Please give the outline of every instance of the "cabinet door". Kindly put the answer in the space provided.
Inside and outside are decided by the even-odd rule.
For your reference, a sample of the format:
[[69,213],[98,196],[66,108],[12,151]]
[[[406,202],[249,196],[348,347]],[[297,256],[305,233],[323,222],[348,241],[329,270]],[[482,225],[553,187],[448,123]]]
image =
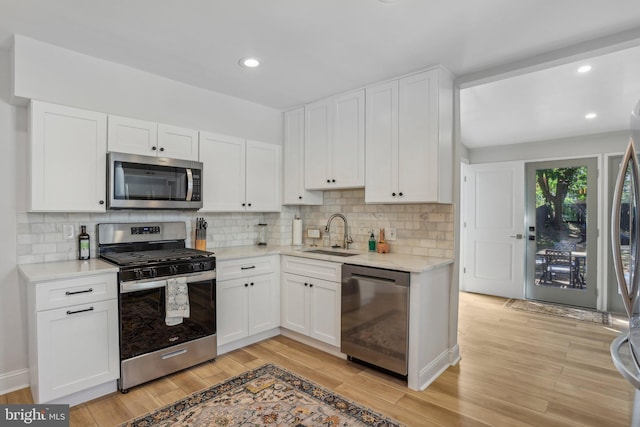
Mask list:
[[244,278],[225,281],[218,281],[216,287],[217,307],[217,337],[218,345],[222,345],[248,336],[249,327],[248,322],[248,302],[247,298],[248,288],[248,280]]
[[201,132],[200,137],[200,160],[203,164],[203,207],[200,211],[223,211],[227,212],[244,211],[245,195],[245,140],[235,137]]
[[33,397],[36,403],[46,402],[119,378],[118,327],[118,314],[117,299],[103,301],[38,312],[36,316],[38,360],[38,376],[37,395]]
[[284,113],[284,143],[283,148],[284,152],[283,177],[283,204],[300,205],[323,205],[323,193],[320,191],[309,191],[305,189],[304,172],[304,109],[303,107]]
[[310,279],[309,286],[310,297],[309,298],[309,313],[310,317],[309,328],[309,334],[311,337],[335,346],[340,346],[340,317],[341,313],[340,294],[340,283],[327,281],[317,279]]
[[108,115],[108,151],[151,156],[156,156],[157,152],[157,123],[113,115]]
[[158,156],[171,158],[197,161],[199,157],[198,146],[198,131],[190,129],[162,124],[158,124]]
[[[366,171],[365,202],[370,203],[384,203],[393,202],[398,199],[398,138],[398,81],[393,81],[366,89]],[[415,171],[407,171],[411,174]]]
[[281,297],[281,326],[291,330],[305,335],[309,335],[309,314],[308,309],[309,303],[308,299],[309,279],[301,276],[284,273],[282,278]]
[[399,126],[399,152],[398,160],[400,167],[398,171],[398,190],[403,193],[400,202],[423,202],[438,201],[438,173],[440,166],[438,160],[438,116],[437,112],[438,104],[438,82],[437,69],[404,78],[399,80],[399,117],[401,118]]
[[249,211],[265,212],[272,211],[280,211],[281,207],[281,182],[280,178],[281,174],[281,147],[273,144],[267,144],[255,141],[246,141],[246,194],[245,198],[246,208]]
[[305,172],[305,178],[304,182],[307,189],[322,189],[331,188],[331,183],[332,179],[329,167],[330,151],[330,141],[332,133],[331,126],[331,100],[327,99],[305,106],[304,172]]
[[265,331],[279,326],[278,317],[279,309],[278,298],[279,294],[278,291],[279,285],[276,281],[276,274],[268,274],[247,278],[246,280],[249,284],[248,291],[248,334],[251,335]]
[[30,182],[30,211],[95,212],[104,212],[106,208],[105,200],[106,192],[106,166],[107,118],[105,114],[36,101],[32,101],[30,107],[30,136],[29,140]]
[[329,155],[331,164],[330,168],[331,188],[351,188],[364,186],[365,172],[365,117],[364,90],[363,90],[334,97],[332,101],[332,136]]

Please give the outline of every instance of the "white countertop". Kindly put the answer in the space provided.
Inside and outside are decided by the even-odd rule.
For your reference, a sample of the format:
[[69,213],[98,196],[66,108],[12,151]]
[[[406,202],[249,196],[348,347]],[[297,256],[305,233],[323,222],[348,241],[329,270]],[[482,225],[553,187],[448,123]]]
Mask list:
[[76,260],[18,265],[20,273],[29,281],[34,282],[62,279],[93,274],[114,273],[118,273],[118,267],[114,265],[98,259],[91,259],[87,260]]
[[[336,252],[347,252],[357,254],[347,257],[324,254],[315,254],[307,251],[315,249],[332,250],[327,248],[302,246],[244,246],[208,249],[214,252],[218,261],[269,255],[288,255],[328,261],[418,273],[430,270],[453,263],[453,259],[420,256],[394,253],[381,254],[374,252],[369,252],[337,249]],[[19,271],[28,281],[33,282],[62,279],[91,274],[112,273],[118,273],[118,267],[99,259],[82,260],[76,260],[18,265]]]
[[440,258],[394,253],[381,254],[376,252],[369,252],[337,249],[336,252],[347,252],[357,254],[346,257],[334,255],[309,253],[308,251],[313,249],[332,250],[328,248],[301,246],[247,246],[209,249],[216,254],[216,259],[220,261],[257,256],[263,256],[275,254],[296,256],[314,259],[373,267],[404,271],[415,273],[420,273],[453,263],[453,259],[445,258]]

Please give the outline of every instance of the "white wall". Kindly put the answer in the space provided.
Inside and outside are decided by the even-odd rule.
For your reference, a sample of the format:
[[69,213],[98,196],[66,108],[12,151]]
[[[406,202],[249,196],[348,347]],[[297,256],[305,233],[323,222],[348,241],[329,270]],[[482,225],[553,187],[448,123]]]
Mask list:
[[[63,214],[26,214],[27,151],[27,107],[11,105],[22,98],[33,98],[61,104],[192,128],[239,136],[282,145],[282,113],[278,110],[213,92],[200,89],[117,64],[101,60],[26,38],[17,35],[12,57],[11,52],[0,50],[0,144],[2,151],[0,158],[0,181],[2,185],[0,209],[0,341],[0,394],[28,385],[26,294],[19,285],[17,267],[19,256],[23,263],[40,260],[32,255],[40,239],[55,239],[62,224],[93,223],[111,219],[112,213],[97,215]],[[230,241],[247,243],[252,240],[251,232],[247,233],[245,226],[229,226],[257,222],[257,215],[229,214],[211,215],[211,220],[225,225],[226,234],[210,235],[212,246]],[[291,215],[287,210],[285,222],[266,214],[267,220],[273,223],[273,237],[277,242],[291,240],[282,231],[290,222]],[[50,259],[65,259],[75,256],[75,249],[69,247],[69,242],[55,242],[55,250]],[[36,232],[43,225],[49,227],[51,233]],[[183,220],[189,222],[190,216],[185,214]]]
[[626,131],[614,132],[544,141],[483,148],[469,149],[469,164],[525,160],[536,160],[559,159],[590,156],[608,153],[623,153],[629,141],[630,133]]
[[18,129],[25,122],[26,112],[23,108],[17,108],[9,104],[10,92],[10,57],[8,51],[0,51],[0,146],[2,150],[0,157],[0,183],[2,184],[0,210],[0,382],[0,395],[2,390],[20,388],[26,378],[27,358],[26,329],[26,294],[19,286],[18,282],[16,245],[17,173],[18,145],[26,142],[26,129]]
[[282,145],[282,111],[214,92],[205,90],[132,68],[65,49],[22,36],[16,35],[14,42],[15,96],[52,102],[60,104],[202,130],[232,135]]

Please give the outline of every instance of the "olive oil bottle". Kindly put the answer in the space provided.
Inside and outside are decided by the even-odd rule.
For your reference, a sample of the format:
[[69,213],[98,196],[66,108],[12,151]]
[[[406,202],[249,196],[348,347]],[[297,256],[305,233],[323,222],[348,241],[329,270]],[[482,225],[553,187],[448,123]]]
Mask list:
[[79,247],[79,260],[88,260],[90,257],[90,237],[86,230],[86,226],[82,224],[80,234],[78,235]]

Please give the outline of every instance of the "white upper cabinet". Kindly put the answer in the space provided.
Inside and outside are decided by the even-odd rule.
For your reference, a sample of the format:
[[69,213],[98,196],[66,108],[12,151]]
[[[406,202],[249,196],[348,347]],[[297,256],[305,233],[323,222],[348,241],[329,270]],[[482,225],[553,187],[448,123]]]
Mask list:
[[451,74],[441,68],[435,68],[421,73],[367,88],[366,93],[366,129],[367,137],[365,202],[370,203],[408,203],[429,202],[452,203],[452,169],[453,143],[452,138],[453,116],[453,87]]
[[364,155],[365,131],[364,91],[360,90],[316,102],[305,106],[305,137],[304,146],[305,188],[310,189],[336,189],[360,187],[364,186],[364,170],[365,160]]
[[157,154],[157,123],[113,115],[109,115],[108,120],[108,151],[151,156]]
[[193,160],[198,160],[198,134],[195,130],[125,117],[113,115],[109,115],[108,134],[108,151],[152,156],[167,157],[176,159]]
[[246,176],[245,199],[247,211],[280,211],[281,207],[281,147],[256,141],[248,140],[246,143]]
[[180,159],[197,161],[199,157],[198,148],[198,131],[186,128],[161,124],[158,124],[158,156]]
[[281,188],[281,147],[256,141],[248,141],[237,137],[201,132],[200,137],[200,161],[204,164],[203,177],[203,207],[200,211],[212,211],[233,212],[252,211],[263,212],[280,210]]
[[30,211],[89,212],[105,212],[106,179],[107,115],[101,113],[36,101],[31,101],[29,121],[29,168]]
[[309,191],[305,189],[304,158],[304,108],[301,107],[294,110],[288,111],[284,113],[284,143],[283,188],[283,204],[300,205],[323,205],[323,195],[322,191]]

